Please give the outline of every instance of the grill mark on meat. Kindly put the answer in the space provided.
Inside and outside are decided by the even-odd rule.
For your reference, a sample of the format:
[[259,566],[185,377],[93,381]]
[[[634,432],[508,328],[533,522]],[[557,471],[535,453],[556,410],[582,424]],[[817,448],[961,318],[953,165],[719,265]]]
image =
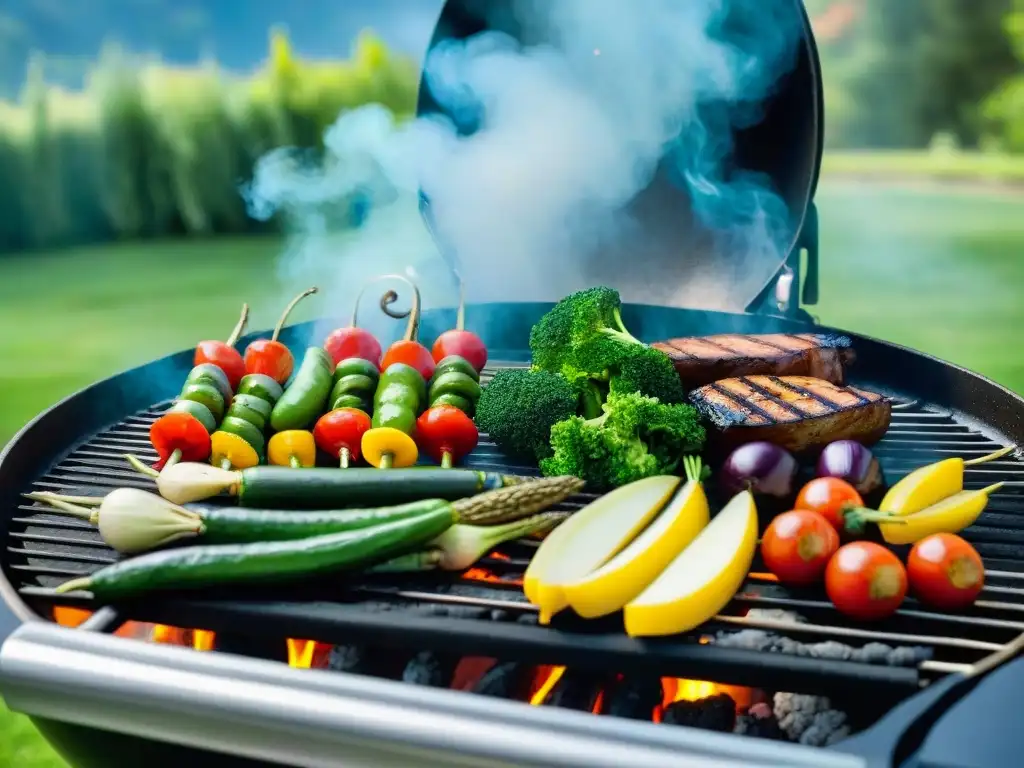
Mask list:
[[710,389],[732,404],[735,409],[740,411],[749,413],[759,418],[761,424],[774,424],[778,422],[768,413],[755,404],[739,397],[738,394],[725,387],[720,382],[716,382],[709,385]]
[[[775,352],[790,353],[792,350],[784,346],[776,344],[768,340],[768,336],[750,336],[746,337],[740,337],[767,348]],[[738,338],[734,335],[730,335],[726,338]]]
[[[691,359],[698,360],[717,360],[737,353],[705,338],[689,338],[687,339],[675,339],[668,341],[672,348],[686,355]],[[686,347],[681,346],[675,342],[686,342]]]
[[768,389],[756,383],[747,377],[740,377],[740,381],[754,391],[773,401],[799,418],[805,418],[811,415],[794,404],[787,401]]
[[737,354],[742,354],[736,349],[728,346],[721,341],[722,336],[717,338],[711,337],[703,337],[698,340],[703,344],[714,347],[730,355]]
[[800,351],[820,346],[819,340],[811,335],[781,334],[780,339],[788,339],[797,342],[796,346],[790,348]]
[[[774,376],[770,379],[780,387],[784,387],[804,396],[815,400],[833,410],[852,407],[832,399],[823,394],[804,387],[791,380],[785,380]],[[841,391],[851,394],[856,398],[857,404],[866,405],[876,401],[866,397],[858,388],[846,387]]]
[[671,357],[674,355],[679,355],[684,357],[688,360],[697,360],[697,356],[675,344],[675,340],[670,340],[666,342],[657,342],[651,345],[655,348],[667,353]]

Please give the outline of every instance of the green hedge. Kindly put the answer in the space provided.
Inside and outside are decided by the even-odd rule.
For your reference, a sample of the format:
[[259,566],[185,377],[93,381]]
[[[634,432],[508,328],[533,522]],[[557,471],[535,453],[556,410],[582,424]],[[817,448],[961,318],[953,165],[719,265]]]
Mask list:
[[271,34],[268,60],[247,78],[226,73],[213,62],[176,69],[152,60],[140,60],[111,45],[102,52],[82,91],[70,92],[49,86],[42,77],[43,61],[34,61],[19,104],[0,102],[0,252],[111,240],[197,234],[250,232],[261,226],[247,218],[238,185],[249,177],[254,161],[270,149],[283,146],[315,147],[341,111],[367,103],[381,103],[400,116],[414,109],[419,76],[415,62],[393,54],[372,34],[361,35],[348,61],[303,61],[296,58],[285,34],[276,31]]

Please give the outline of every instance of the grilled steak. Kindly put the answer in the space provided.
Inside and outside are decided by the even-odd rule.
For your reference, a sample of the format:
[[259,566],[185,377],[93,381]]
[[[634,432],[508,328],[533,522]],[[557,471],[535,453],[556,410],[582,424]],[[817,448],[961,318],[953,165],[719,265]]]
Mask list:
[[891,422],[891,404],[884,396],[850,387],[841,387],[817,378],[798,376],[755,376],[724,379],[704,386],[690,393],[690,400],[717,429],[710,430],[709,439],[714,449],[724,451],[752,441],[768,441],[796,453],[806,453],[823,447],[834,440],[851,439],[870,445],[882,438]]
[[798,376],[810,376],[841,385],[845,380],[844,367],[853,362],[852,341],[847,337],[835,334],[773,334],[757,335],[721,334],[711,336],[678,338],[656,343],[651,345],[667,354],[672,360],[686,389],[691,389],[729,377],[757,375]]

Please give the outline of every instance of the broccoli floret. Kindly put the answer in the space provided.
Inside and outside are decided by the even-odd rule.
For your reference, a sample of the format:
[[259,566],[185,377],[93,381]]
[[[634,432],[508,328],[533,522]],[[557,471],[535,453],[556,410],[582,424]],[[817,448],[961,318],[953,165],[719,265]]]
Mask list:
[[666,355],[636,339],[626,328],[621,317],[621,298],[616,290],[605,287],[596,287],[572,294],[556,304],[531,330],[530,345],[535,368],[561,374],[577,385],[584,378],[592,380],[598,388],[623,393],[635,392],[656,397],[664,403],[679,403],[684,401],[684,392],[670,359]]
[[550,445],[550,430],[553,425],[572,416],[577,412],[578,390],[563,377],[546,371],[526,369],[505,369],[498,372],[483,390],[476,405],[475,419],[478,427],[489,435],[506,453],[536,461],[552,455],[553,451]]
[[617,487],[643,478],[677,471],[684,454],[700,450],[705,440],[706,434],[693,407],[683,404],[664,405],[656,399],[635,393],[617,394],[613,392],[609,396],[602,416],[588,420],[575,416],[555,424],[550,433],[554,454],[540,462],[541,471],[548,476],[568,474],[583,478],[589,487],[599,490]]

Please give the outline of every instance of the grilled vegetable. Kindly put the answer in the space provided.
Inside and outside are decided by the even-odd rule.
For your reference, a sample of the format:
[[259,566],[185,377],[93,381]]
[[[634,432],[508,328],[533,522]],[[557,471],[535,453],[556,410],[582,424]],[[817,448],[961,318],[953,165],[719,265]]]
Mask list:
[[756,495],[763,495],[781,499],[791,497],[794,491],[794,483],[798,467],[797,463],[793,456],[783,449],[770,443],[762,442],[754,442],[742,446],[731,453],[721,467],[719,479],[723,490],[730,497],[744,490],[749,490]]
[[400,429],[392,427],[378,427],[369,430],[363,434],[361,442],[361,450],[364,457],[369,464],[380,469],[407,468],[416,464],[418,457],[418,451],[415,441],[405,432]]
[[283,394],[283,387],[270,377],[260,374],[252,374],[244,376],[237,389],[237,394],[254,396],[268,403],[272,406],[277,403]]
[[317,347],[308,347],[303,360],[293,380],[273,408],[270,419],[271,428],[276,432],[288,430],[303,429],[310,427],[324,410],[331,387],[333,363],[324,351]]
[[313,434],[317,447],[329,455],[338,459],[343,470],[360,458],[362,435],[371,428],[371,421],[364,411],[353,408],[339,408],[329,412],[319,419],[313,429]]
[[668,503],[666,507],[650,525],[624,548],[600,567],[577,580],[564,584],[563,593],[570,606],[582,617],[593,618],[608,615],[618,611],[635,598],[692,542],[708,524],[710,517],[708,502],[700,481],[700,460],[687,456],[685,463],[688,482]]
[[291,376],[294,366],[294,358],[287,346],[277,340],[289,316],[294,309],[304,298],[317,293],[317,287],[311,287],[294,298],[287,306],[276,324],[270,339],[257,339],[249,344],[244,354],[245,374],[259,374],[268,376],[283,386]]
[[178,400],[168,409],[168,413],[182,413],[190,415],[197,419],[210,434],[217,429],[217,421],[211,411],[205,406],[200,403],[189,400]]
[[[241,471],[232,471],[196,463],[180,463],[160,474],[157,484],[159,492],[165,499],[181,504],[212,498],[222,493],[237,496],[241,506],[293,509],[312,509],[369,504],[390,504],[429,498],[459,499],[485,491],[518,484],[520,480],[514,476],[460,469],[444,470],[425,467],[384,473],[368,468],[353,468],[343,472],[328,468],[238,467]],[[228,436],[245,457],[243,448],[254,454],[245,442],[234,436]]]
[[[211,437],[211,449],[210,464],[225,471],[233,469],[239,470],[257,466],[260,461],[260,456],[255,447],[244,438],[234,433],[218,429]],[[190,462],[187,467],[197,466]],[[179,467],[184,465],[176,464],[175,466]]]
[[[382,355],[381,345],[372,334],[357,325],[358,314],[360,303],[368,287],[384,278],[376,278],[363,287],[355,301],[349,326],[333,330],[325,340],[324,349],[335,364],[355,358],[363,359],[379,369]],[[405,315],[395,315],[387,307],[383,299],[381,306],[385,313],[393,317],[404,317]]]
[[[393,343],[384,354],[380,368],[385,371],[394,363],[402,363],[415,369],[425,381],[429,381],[435,371],[435,363],[430,351],[417,340],[420,319],[421,299],[418,287],[406,277],[399,275],[388,275],[387,278],[400,280],[409,286],[413,294],[412,305],[406,330],[402,339]],[[386,295],[382,305],[392,303],[398,296],[392,291]]]
[[786,512],[774,518],[764,533],[761,544],[762,558],[767,568],[784,584],[797,585],[806,585],[820,582],[829,561],[839,547],[839,536],[833,524],[819,513],[807,510],[799,509]]
[[185,385],[179,396],[179,400],[193,401],[205,406],[213,415],[217,421],[223,418],[225,411],[225,399],[216,387],[207,383],[194,383]]
[[233,545],[198,546],[159,551],[115,563],[85,577],[73,579],[57,588],[58,594],[87,589],[100,601],[123,599],[155,590],[197,588],[223,584],[306,578],[325,573],[361,568],[418,547],[438,536],[455,522],[454,512],[448,508],[367,528],[292,541]]
[[425,550],[387,562],[375,568],[374,572],[422,571],[436,569],[451,571],[462,571],[471,567],[481,558],[502,544],[506,542],[549,531],[566,519],[567,514],[554,512],[537,515],[501,525],[484,526],[463,524],[454,525],[430,543]]
[[232,416],[226,416],[220,426],[218,432],[224,432],[236,435],[246,441],[261,457],[266,447],[266,440],[262,431],[251,423],[243,419]]
[[623,614],[626,633],[632,637],[669,635],[689,631],[712,618],[732,600],[746,577],[757,549],[758,521],[754,498],[750,492],[744,491],[733,498],[665,570],[636,598],[625,606]]
[[333,379],[334,383],[328,400],[332,409],[345,408],[358,408],[368,414],[372,412],[374,397],[380,377],[380,373],[375,366],[367,361],[357,358],[342,360],[335,369]]
[[269,441],[267,454],[268,464],[295,468],[314,467],[316,462],[316,446],[312,432],[303,430],[290,430],[274,434]]
[[526,369],[503,369],[498,371],[483,390],[477,403],[475,416],[478,427],[489,435],[501,449],[511,455],[536,461],[553,455],[550,440],[552,426],[575,415],[578,401],[578,394],[564,377],[549,372]]
[[416,422],[416,439],[419,446],[444,468],[450,468],[471,452],[478,444],[478,432],[472,420],[462,411],[452,406],[440,405],[425,411]]
[[907,572],[911,591],[925,604],[944,610],[961,610],[973,604],[984,587],[985,577],[983,562],[976,550],[967,542],[958,536],[948,533],[938,533],[927,537],[915,544],[908,557]]
[[964,469],[998,459],[1016,450],[1016,446],[1009,446],[993,453],[974,459],[950,458],[915,470],[891,487],[884,497],[879,506],[880,511],[902,516],[919,512],[963,490]]
[[868,494],[880,487],[884,481],[879,463],[868,448],[855,441],[849,440],[842,440],[831,443],[824,449],[817,462],[816,471],[817,477],[834,477],[847,481],[861,494]]
[[839,533],[854,536],[862,535],[867,523],[875,522],[880,525],[888,520],[893,525],[903,525],[902,521],[889,514],[866,509],[862,498],[853,486],[841,479],[832,477],[819,477],[806,484],[798,494],[794,508],[817,512],[827,519]]
[[907,590],[907,574],[900,560],[889,550],[875,543],[861,541],[847,544],[840,548],[829,562],[825,575],[826,593],[839,611],[854,619],[868,621],[883,619],[896,612],[903,601]]
[[663,508],[679,486],[679,477],[660,476],[645,479],[618,489],[597,499],[576,513],[547,537],[538,549],[524,575],[524,591],[528,600],[540,609],[539,623],[548,624],[553,615],[570,604],[564,590],[566,585],[577,581],[597,569],[631,542]]
[[879,522],[879,527],[885,541],[890,544],[911,544],[937,533],[958,533],[973,524],[985,509],[990,494],[1000,489],[1005,484],[1001,482],[983,489],[958,492],[918,512]]
[[464,373],[453,370],[449,370],[442,374],[434,376],[430,385],[428,400],[431,406],[447,404],[459,407],[470,417],[475,413],[475,404],[479,399],[481,392],[480,386],[474,378]]
[[457,355],[452,354],[445,357],[438,361],[436,365],[434,375],[432,381],[445,374],[451,372],[464,374],[468,376],[478,383],[480,379],[480,372],[466,359]]
[[221,369],[226,375],[232,389],[236,389],[241,379],[245,374],[245,366],[242,356],[235,347],[248,322],[249,308],[247,304],[243,304],[241,314],[237,323],[231,334],[226,342],[206,340],[198,343],[193,360],[193,365],[211,364]]
[[151,427],[149,432],[150,440],[159,457],[155,469],[160,470],[169,465],[173,465],[181,461],[197,462],[207,460],[211,451],[211,437],[205,426],[191,414],[182,412],[169,412],[160,417]]
[[269,402],[254,395],[239,394],[234,397],[227,411],[227,416],[238,418],[248,422],[262,432],[265,428],[273,406]]
[[194,367],[186,377],[185,384],[207,384],[217,388],[225,402],[229,401],[233,394],[233,389],[227,376],[222,369],[210,363],[204,363]]
[[423,378],[417,370],[403,363],[394,363],[385,369],[378,384],[374,399],[374,410],[371,429],[363,434],[361,441],[361,451],[367,462],[378,468],[407,467],[417,463],[418,449],[412,437],[416,427],[416,418],[424,403],[426,386]]
[[466,360],[472,365],[476,372],[482,371],[487,362],[488,354],[486,346],[480,337],[473,333],[465,330],[465,285],[459,277],[459,302],[455,328],[443,333],[436,339],[432,349],[433,360],[438,363],[451,356],[457,356]]

